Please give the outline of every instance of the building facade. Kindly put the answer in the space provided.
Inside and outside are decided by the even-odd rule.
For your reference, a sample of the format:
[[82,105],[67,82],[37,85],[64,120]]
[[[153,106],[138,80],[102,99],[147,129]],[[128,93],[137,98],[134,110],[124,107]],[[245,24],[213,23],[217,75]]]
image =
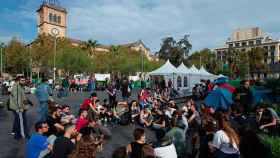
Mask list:
[[[39,36],[41,34],[52,35],[52,31],[54,28],[58,30],[59,34],[58,33],[57,37],[63,37],[69,39],[73,46],[79,46],[85,42],[83,41],[78,39],[74,39],[67,36],[67,27],[66,23],[67,17],[67,10],[59,5],[57,0],[44,0],[43,2],[37,11],[37,27]],[[149,48],[140,40],[140,41],[124,44],[118,45],[121,47],[126,47],[134,51],[139,51],[143,52],[146,57],[150,60],[157,60],[150,55],[151,53]],[[95,52],[98,53],[106,53],[110,52],[110,47],[111,49],[112,45],[100,45],[95,48]]]
[[[234,31],[230,38],[227,39],[223,47],[215,48],[214,50],[218,59],[223,60],[221,61],[226,62],[227,54],[227,53],[230,47],[231,48],[244,52],[251,50],[252,48],[256,48],[258,47],[263,48],[265,52],[263,62],[271,66],[280,62],[280,40],[273,39],[270,37],[265,35],[263,31],[258,27],[255,27],[251,28],[239,28]],[[270,73],[276,73],[275,75],[278,76],[280,75],[275,72],[273,71]],[[262,74],[261,77],[268,75],[266,74]]]
[[58,30],[58,33],[57,37],[66,37],[66,25],[67,13],[66,9],[59,6],[55,3],[50,1],[44,1],[37,11],[37,24],[38,34],[44,34],[48,35],[48,34],[52,35],[52,31],[54,28]]

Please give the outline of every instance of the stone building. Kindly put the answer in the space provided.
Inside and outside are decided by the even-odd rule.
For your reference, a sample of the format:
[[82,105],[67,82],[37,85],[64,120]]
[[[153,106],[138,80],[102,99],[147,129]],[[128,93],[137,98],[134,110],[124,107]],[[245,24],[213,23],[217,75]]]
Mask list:
[[[280,40],[276,39],[273,39],[265,34],[259,27],[254,27],[252,28],[240,28],[236,29],[232,34],[231,37],[226,40],[224,46],[216,48],[214,50],[217,56],[217,58],[225,62],[226,62],[227,54],[227,53],[230,47],[231,48],[244,52],[251,50],[253,48],[260,47],[264,49],[265,51],[263,62],[267,63],[270,66],[271,70],[270,74],[258,74],[257,78],[258,77],[262,77],[271,76],[278,77],[279,73],[273,70],[277,70],[271,66],[280,62]],[[253,77],[256,78],[255,74]]]

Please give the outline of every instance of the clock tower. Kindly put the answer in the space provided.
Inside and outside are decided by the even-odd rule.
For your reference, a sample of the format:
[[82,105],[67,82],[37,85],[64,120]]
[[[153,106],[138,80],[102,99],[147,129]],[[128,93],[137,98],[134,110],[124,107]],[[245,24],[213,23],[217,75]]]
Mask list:
[[60,6],[57,0],[44,0],[42,4],[38,10],[37,11],[37,24],[38,34],[48,34],[52,35],[53,30],[57,30],[58,34],[57,37],[66,37],[66,19],[67,13],[66,9]]

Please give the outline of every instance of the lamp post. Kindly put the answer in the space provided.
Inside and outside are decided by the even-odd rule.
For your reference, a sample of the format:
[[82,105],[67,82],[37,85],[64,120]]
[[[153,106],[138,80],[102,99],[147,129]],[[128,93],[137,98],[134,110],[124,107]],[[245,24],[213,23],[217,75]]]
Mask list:
[[32,84],[32,61],[31,48],[31,44],[29,45],[29,49],[30,63],[30,80]]
[[53,28],[52,30],[51,28],[51,33],[54,38],[54,49],[53,64],[53,88],[55,88],[56,74],[56,40],[59,33],[59,30],[57,28]]
[[0,58],[1,65],[0,70],[1,68],[1,77],[3,74],[3,49],[5,45],[6,44],[2,43],[0,44],[1,50],[1,60]]

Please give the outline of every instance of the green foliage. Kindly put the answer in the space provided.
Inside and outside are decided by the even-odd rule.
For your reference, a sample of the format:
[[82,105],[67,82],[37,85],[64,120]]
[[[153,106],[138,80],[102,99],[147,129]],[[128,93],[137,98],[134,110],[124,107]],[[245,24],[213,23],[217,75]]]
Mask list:
[[[140,72],[142,68],[142,57],[141,53],[136,51],[131,51],[129,48],[115,47],[111,48],[111,52],[105,53],[97,53],[93,56],[95,71],[96,72],[116,73],[119,72],[126,74],[133,74],[136,72]],[[148,60],[144,55],[143,59],[144,71],[147,72],[151,71],[158,67],[162,64],[162,61],[158,62],[152,61],[148,61]]]
[[4,50],[4,59],[5,63],[6,71],[14,73],[24,73],[28,71],[29,58],[27,57],[29,56],[28,51],[24,45],[24,44],[19,41],[15,38],[13,38],[8,44],[6,48]]
[[274,158],[280,158],[280,137],[273,136],[263,135],[262,138],[263,136],[264,143],[265,143],[271,146],[273,157]]
[[197,51],[195,52],[191,55],[189,57],[185,62],[190,68],[191,65],[195,65],[197,67],[203,66],[210,72],[216,74],[218,73],[220,64],[219,63],[216,59],[214,52],[213,52],[209,49],[206,48],[200,51]]
[[56,61],[57,65],[58,68],[70,73],[71,74],[76,73],[89,72],[94,69],[93,68],[92,60],[88,57],[87,53],[78,47],[67,47],[69,48],[60,49],[57,53]]
[[163,38],[160,50],[156,53],[159,57],[161,59],[165,60],[169,59],[172,64],[176,66],[180,66],[178,65],[188,56],[190,49],[191,51],[192,46],[188,39],[189,37],[189,35],[185,35],[184,38],[180,39],[178,42],[172,37]]

